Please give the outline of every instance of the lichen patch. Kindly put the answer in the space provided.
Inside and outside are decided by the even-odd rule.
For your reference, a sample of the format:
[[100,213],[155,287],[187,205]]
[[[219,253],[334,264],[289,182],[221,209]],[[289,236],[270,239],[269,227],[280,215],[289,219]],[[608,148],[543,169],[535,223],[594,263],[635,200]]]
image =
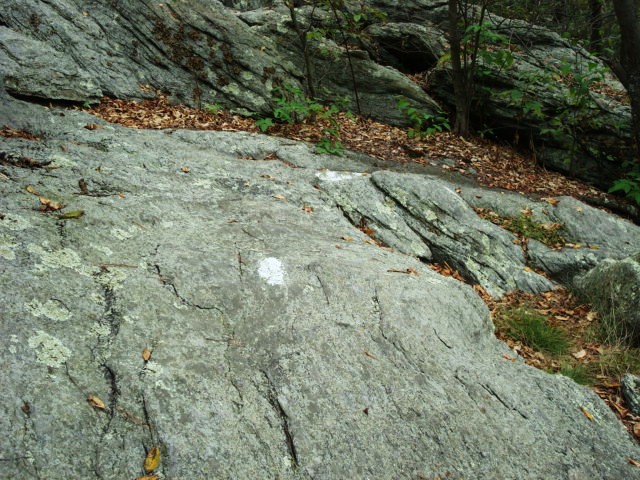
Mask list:
[[30,222],[24,218],[18,215],[7,213],[3,217],[0,221],[0,228],[5,228],[9,230],[18,231],[24,230],[32,226]]
[[18,245],[13,241],[15,240],[12,236],[0,234],[0,257],[10,261],[16,258],[15,252],[12,250]]
[[36,317],[44,316],[54,321],[65,321],[71,318],[72,314],[60,301],[48,300],[43,304],[36,299],[34,299],[25,305],[26,309],[33,315]]
[[71,355],[71,351],[58,339],[50,335],[43,331],[39,330],[35,335],[28,339],[28,346],[36,351],[36,357],[37,361],[46,365],[49,367],[59,367],[65,363]]

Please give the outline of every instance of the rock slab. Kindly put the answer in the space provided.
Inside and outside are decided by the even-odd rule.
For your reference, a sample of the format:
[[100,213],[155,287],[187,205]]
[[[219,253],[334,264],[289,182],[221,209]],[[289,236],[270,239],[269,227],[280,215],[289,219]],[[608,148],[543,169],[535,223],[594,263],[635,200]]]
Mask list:
[[[487,308],[469,286],[436,274],[415,257],[376,246],[346,218],[320,175],[341,177],[346,172],[371,173],[374,169],[363,157],[317,157],[305,144],[242,133],[132,130],[114,126],[81,112],[47,109],[2,97],[0,116],[10,128],[29,130],[41,139],[0,138],[0,150],[5,153],[0,170],[0,363],[4,377],[0,393],[0,446],[3,478],[132,478],[143,475],[144,455],[156,446],[162,454],[157,472],[167,479],[195,478],[316,479],[354,478],[549,479],[586,478],[640,478],[628,458],[640,459],[640,449],[597,395],[562,376],[553,376],[523,364],[495,337]],[[401,176],[382,171],[370,177],[406,209],[422,208],[418,194],[436,182],[407,175],[407,187],[400,189]],[[41,213],[39,196],[67,205],[61,212],[83,210],[82,217],[63,220],[57,212]],[[11,160],[28,156],[43,168],[30,168]]]

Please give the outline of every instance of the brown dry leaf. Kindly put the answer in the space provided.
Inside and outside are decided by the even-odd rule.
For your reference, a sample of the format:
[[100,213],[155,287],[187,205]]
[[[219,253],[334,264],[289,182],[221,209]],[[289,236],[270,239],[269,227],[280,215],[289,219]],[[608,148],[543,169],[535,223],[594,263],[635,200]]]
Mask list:
[[144,476],[138,477],[134,480],[157,480],[159,479],[158,475],[146,475]]
[[637,461],[632,458],[628,458],[628,462],[633,465],[637,467],[640,467],[640,462]]
[[515,362],[517,359],[517,357],[515,358],[510,357],[509,355],[505,353],[506,354],[502,354],[502,358],[506,359],[512,362]]
[[348,236],[341,236],[340,239],[346,242],[352,242],[353,240],[353,238]]
[[103,127],[94,123],[91,123],[86,125],[85,124],[84,128],[90,130],[94,130],[98,129],[103,128]]
[[585,416],[588,420],[593,422],[594,421],[594,417],[585,407],[581,406],[580,409]]
[[91,406],[95,409],[102,410],[106,410],[106,406],[104,402],[98,397],[93,395],[88,395],[87,400]]
[[579,351],[572,354],[573,357],[579,360],[580,359],[584,358],[587,354],[586,350],[583,349]]
[[38,196],[40,195],[38,191],[33,187],[34,186],[30,184],[25,187],[26,191],[30,193]]
[[260,177],[263,178],[270,180],[275,180],[275,177],[271,175],[267,174],[261,174]]
[[632,430],[634,435],[636,438],[640,438],[640,423],[635,423],[633,426]]
[[159,467],[161,460],[161,455],[159,447],[153,447],[148,453],[144,461],[144,469],[147,474],[155,470]]
[[274,198],[281,201],[285,201],[285,196],[281,194],[277,194],[273,195],[273,199]]
[[549,198],[545,199],[546,202],[554,206],[558,204],[559,204],[559,200],[554,198]]
[[181,170],[184,173],[188,173],[190,172],[190,168],[187,166],[183,166],[182,165]]
[[64,208],[64,204],[60,203],[62,202],[57,202],[45,197],[39,197],[39,200],[42,206],[41,209],[43,212],[56,211],[61,209]]
[[149,349],[145,347],[142,353],[142,357],[145,362],[147,362],[150,360],[152,353]]
[[303,211],[307,213],[313,213],[314,210],[313,207],[305,205],[303,208]]

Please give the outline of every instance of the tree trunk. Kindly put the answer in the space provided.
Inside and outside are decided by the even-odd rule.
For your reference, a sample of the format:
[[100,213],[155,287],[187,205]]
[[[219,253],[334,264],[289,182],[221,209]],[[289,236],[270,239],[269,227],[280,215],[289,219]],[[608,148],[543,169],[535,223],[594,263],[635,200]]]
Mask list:
[[589,21],[590,31],[590,51],[596,54],[600,53],[602,46],[602,32],[604,16],[603,15],[603,0],[589,0],[590,17]]
[[461,45],[462,37],[459,26],[461,22],[461,15],[458,8],[458,0],[448,0],[449,39],[452,69],[452,79],[455,101],[456,115],[453,132],[467,138],[470,134],[471,91],[469,92],[468,72],[462,67],[462,49]]
[[[640,26],[637,9],[636,0],[613,0],[614,9],[620,29],[621,38],[620,55],[621,65],[625,72],[626,81],[626,85],[630,99],[632,116],[632,125],[633,135],[638,151],[640,152]],[[640,158],[639,154],[636,159]]]

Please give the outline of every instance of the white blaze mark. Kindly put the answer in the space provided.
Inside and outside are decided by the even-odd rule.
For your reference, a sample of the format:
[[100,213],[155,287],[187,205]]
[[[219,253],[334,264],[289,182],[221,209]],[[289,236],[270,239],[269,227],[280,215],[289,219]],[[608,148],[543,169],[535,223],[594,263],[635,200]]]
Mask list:
[[258,272],[259,276],[265,280],[270,285],[280,285],[284,284],[284,271],[282,263],[278,258],[269,257],[262,260],[259,265]]

